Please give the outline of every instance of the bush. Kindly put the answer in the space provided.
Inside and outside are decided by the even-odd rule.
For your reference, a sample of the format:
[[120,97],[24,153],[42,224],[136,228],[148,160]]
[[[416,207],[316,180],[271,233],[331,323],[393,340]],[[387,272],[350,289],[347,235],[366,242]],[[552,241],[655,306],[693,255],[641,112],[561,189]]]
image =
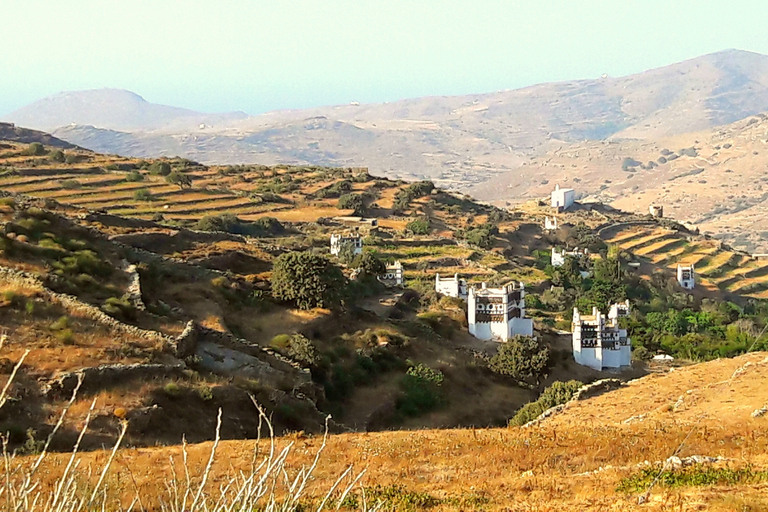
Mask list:
[[78,189],[82,187],[82,185],[79,181],[72,179],[67,179],[69,180],[64,180],[60,182],[60,186],[65,189]]
[[69,327],[69,318],[66,316],[62,316],[56,321],[52,323],[49,327],[52,331],[59,331],[65,329]]
[[134,200],[139,201],[150,201],[154,199],[151,193],[147,188],[141,188],[143,189],[136,190],[133,195]]
[[73,332],[69,329],[64,329],[57,332],[56,336],[63,344],[68,345],[73,345],[75,342],[75,338]]
[[78,163],[82,160],[81,156],[73,153],[69,153],[65,155],[65,163],[69,165]]
[[411,367],[399,383],[404,394],[396,401],[396,408],[398,412],[406,416],[417,416],[435,409],[445,402],[440,387],[443,382],[443,373],[422,364]]
[[177,383],[172,382],[170,382],[165,385],[163,389],[165,393],[169,396],[174,397],[178,396],[181,392],[180,388]]
[[168,176],[171,172],[171,167],[169,163],[160,161],[156,161],[151,164],[148,169],[149,174],[155,176]]
[[287,355],[293,359],[307,366],[313,366],[317,364],[319,360],[319,355],[315,346],[311,340],[300,334],[296,334],[289,339],[287,350]]
[[115,297],[110,297],[105,302],[101,309],[110,316],[120,319],[125,320],[135,321],[137,316],[136,308],[125,299],[119,299]]
[[34,142],[29,145],[22,153],[22,155],[27,156],[42,156],[46,154],[46,150],[42,144],[38,142]]
[[274,262],[271,283],[272,294],[276,299],[294,302],[301,309],[310,309],[314,307],[322,307],[333,308],[340,305],[346,282],[341,270],[330,262],[327,258],[306,251],[286,253],[278,257]]
[[49,159],[53,162],[60,163],[64,163],[65,161],[65,157],[64,153],[60,149],[56,149],[56,150],[51,151],[49,155],[48,154]]
[[533,337],[523,337],[517,336],[500,345],[497,354],[492,357],[489,364],[491,370],[502,375],[506,375],[521,381],[538,381],[547,367],[549,360],[549,350],[545,347],[541,347],[537,339]]
[[410,222],[406,225],[406,229],[417,235],[425,235],[429,234],[430,230],[430,220],[426,216],[421,218],[415,219]]
[[541,396],[534,402],[529,403],[522,407],[510,421],[509,425],[523,425],[535,419],[545,411],[552,407],[565,403],[571,399],[575,393],[583,384],[581,381],[571,380],[566,382],[556,381],[551,385],[545,389]]
[[130,182],[140,182],[144,180],[145,179],[143,175],[138,171],[137,170],[133,170],[126,175],[125,181]]

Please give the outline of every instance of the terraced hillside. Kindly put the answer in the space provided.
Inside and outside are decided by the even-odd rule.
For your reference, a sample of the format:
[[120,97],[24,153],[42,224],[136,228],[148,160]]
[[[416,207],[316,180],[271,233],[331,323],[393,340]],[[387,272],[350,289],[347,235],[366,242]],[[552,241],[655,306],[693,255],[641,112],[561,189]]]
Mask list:
[[758,259],[743,252],[730,249],[719,241],[711,238],[653,225],[633,225],[627,225],[624,229],[612,230],[606,237],[606,241],[653,264],[675,270],[678,264],[694,264],[700,284],[706,289],[715,290],[762,299],[768,298],[768,260]]
[[[0,416],[0,428],[14,432],[13,443],[36,442],[53,428],[49,420],[62,412],[80,375],[84,385],[54,446],[65,447],[75,438],[75,426],[86,419],[93,397],[98,428],[83,441],[90,448],[115,437],[122,418],[131,420],[126,442],[136,445],[178,442],[184,432],[191,441],[209,438],[220,406],[227,423],[226,437],[252,437],[258,417],[248,405],[250,392],[269,410],[279,431],[322,429],[321,411],[334,413],[333,429],[369,430],[502,423],[537,393],[488,370],[486,361],[496,346],[468,335],[462,304],[439,298],[434,292],[434,275],[460,273],[471,280],[499,284],[518,278],[533,288],[544,280],[544,273],[532,266],[532,252],[552,243],[535,222],[436,189],[429,183],[406,183],[373,178],[363,169],[241,167],[207,167],[176,159],[146,162],[72,149],[45,148],[34,156],[28,145],[10,143],[0,158],[0,270],[0,312],[9,360],[17,361],[30,348],[24,378],[14,393],[32,397],[36,406]],[[367,253],[402,262],[409,291],[362,284],[342,308],[301,310],[271,297],[269,285],[275,259],[290,251],[306,251],[329,257],[329,235],[360,229]],[[403,380],[410,367],[421,363],[444,374],[438,409],[403,414]],[[545,380],[600,377],[600,371],[554,365]],[[317,359],[301,360],[287,348],[297,339],[312,346]],[[330,257],[353,287],[352,269],[338,258]],[[168,183],[177,172],[192,182]]]

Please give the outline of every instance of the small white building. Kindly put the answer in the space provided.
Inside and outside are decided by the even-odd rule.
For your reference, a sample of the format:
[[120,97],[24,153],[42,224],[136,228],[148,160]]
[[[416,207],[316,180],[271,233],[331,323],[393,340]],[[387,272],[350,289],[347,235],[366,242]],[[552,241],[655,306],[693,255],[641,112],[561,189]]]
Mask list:
[[533,336],[533,320],[525,317],[525,292],[523,283],[513,283],[497,288],[487,288],[486,283],[482,283],[481,288],[477,289],[473,287],[469,288],[467,301],[469,333],[482,340],[497,339],[501,341],[506,341],[515,336]]
[[579,364],[598,370],[605,368],[618,368],[631,365],[631,341],[628,337],[626,329],[620,328],[618,319],[629,315],[630,304],[628,300],[623,303],[612,304],[607,317],[594,307],[591,315],[582,315],[575,307],[573,313],[572,336],[573,352],[575,361]]
[[582,249],[576,248],[571,251],[567,251],[564,249],[559,249],[553,247],[551,255],[551,265],[554,267],[559,267],[565,264],[565,260],[568,256],[580,259],[588,256],[589,252],[587,248]]
[[677,269],[677,279],[680,286],[687,290],[692,290],[695,286],[695,272],[694,265],[682,265],[678,264]]
[[657,218],[663,218],[663,206],[659,205],[650,205],[649,208],[649,212],[652,217]]
[[575,200],[575,190],[568,188],[561,189],[557,184],[555,189],[551,194],[551,207],[556,208],[559,210],[566,210],[574,204]]
[[546,216],[545,219],[544,229],[547,231],[556,231],[558,228],[558,222],[556,217],[552,217]]
[[443,295],[465,299],[467,298],[467,284],[465,279],[459,277],[459,274],[454,274],[454,277],[441,278],[439,274],[436,274],[435,279],[435,291]]
[[387,286],[402,286],[404,282],[403,277],[403,268],[400,261],[396,261],[394,264],[387,264],[385,273],[377,278],[379,281]]
[[363,245],[361,236],[358,234],[347,234],[343,235],[331,234],[330,243],[330,251],[332,255],[338,256],[342,248],[343,247],[348,244],[352,246],[355,254],[361,254]]

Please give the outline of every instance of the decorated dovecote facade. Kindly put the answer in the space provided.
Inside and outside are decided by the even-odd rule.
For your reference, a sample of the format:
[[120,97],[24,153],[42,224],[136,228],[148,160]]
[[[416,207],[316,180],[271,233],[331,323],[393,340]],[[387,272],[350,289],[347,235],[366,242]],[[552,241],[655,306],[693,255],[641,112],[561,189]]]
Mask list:
[[403,286],[403,269],[402,265],[400,261],[397,261],[393,264],[387,264],[385,273],[377,278],[379,281],[387,286]]
[[598,370],[605,368],[617,368],[631,365],[631,341],[627,336],[627,330],[619,327],[619,319],[629,315],[630,307],[628,300],[624,302],[611,305],[607,318],[594,306],[591,315],[582,315],[576,307],[573,314],[572,339],[574,359],[579,364]]
[[465,279],[461,278],[455,273],[453,277],[441,278],[439,274],[436,274],[435,281],[435,291],[444,295],[463,299],[467,299],[467,284]]
[[679,285],[685,289],[690,290],[695,287],[695,272],[694,265],[682,265],[678,264],[677,269],[677,278]]
[[576,248],[571,251],[567,251],[564,249],[559,249],[553,247],[551,255],[551,265],[554,267],[559,267],[565,264],[566,257],[571,256],[577,258],[581,258],[585,257],[589,255],[588,249],[582,249]]
[[533,336],[533,320],[525,317],[525,292],[523,283],[512,283],[499,288],[489,288],[483,282],[480,288],[469,287],[467,299],[469,333],[482,340],[496,339],[506,341],[515,336]]
[[358,234],[350,234],[342,235],[332,234],[330,240],[330,251],[332,255],[338,256],[343,246],[350,243],[354,250],[354,254],[362,254],[362,237]]
[[575,198],[575,190],[568,188],[561,189],[557,184],[555,189],[551,194],[551,207],[558,209],[558,211],[566,210],[574,204]]

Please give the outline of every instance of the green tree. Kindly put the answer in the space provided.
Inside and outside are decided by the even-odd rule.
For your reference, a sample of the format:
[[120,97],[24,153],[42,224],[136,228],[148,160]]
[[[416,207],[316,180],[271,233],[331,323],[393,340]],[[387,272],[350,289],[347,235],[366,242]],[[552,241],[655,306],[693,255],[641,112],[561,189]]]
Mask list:
[[178,171],[173,171],[165,177],[165,181],[170,184],[176,185],[183,189],[187,187],[191,188],[192,184],[192,180],[191,177],[185,174]]
[[306,251],[285,253],[277,258],[274,263],[271,281],[272,294],[276,299],[293,302],[301,309],[310,309],[314,307],[334,308],[339,306],[346,284],[346,280],[339,268],[331,263],[327,258]]
[[362,214],[365,209],[365,206],[363,198],[360,194],[345,194],[339,197],[338,204],[338,209],[349,209],[353,210],[357,214]]
[[523,337],[517,336],[500,345],[497,354],[491,358],[489,366],[492,371],[500,374],[509,376],[522,381],[533,381],[538,382],[549,362],[549,349],[541,346],[535,337]]
[[379,258],[368,252],[356,256],[352,263],[352,266],[360,270],[363,274],[374,278],[382,274],[386,271],[386,266]]
[[168,176],[171,172],[171,167],[169,163],[161,161],[155,161],[149,166],[148,170],[150,175],[157,176]]

